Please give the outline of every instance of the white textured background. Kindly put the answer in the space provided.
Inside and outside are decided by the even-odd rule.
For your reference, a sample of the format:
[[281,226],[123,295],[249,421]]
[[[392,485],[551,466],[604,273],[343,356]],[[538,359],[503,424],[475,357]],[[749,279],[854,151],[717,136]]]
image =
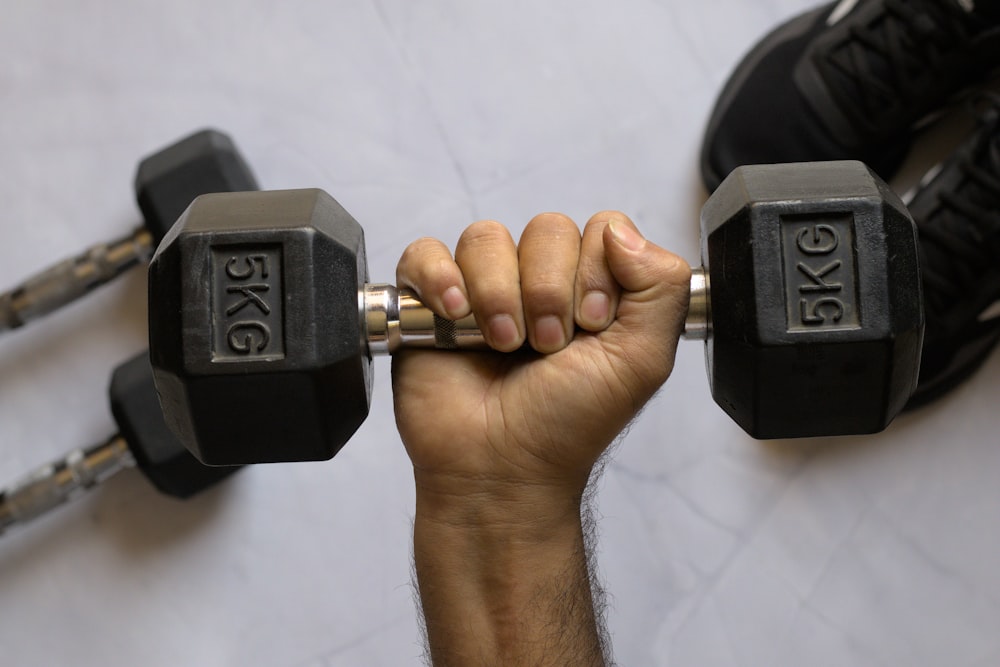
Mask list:
[[[231,132],[265,188],[318,186],[328,190],[367,227],[372,277],[392,280],[396,260],[409,240],[433,234],[452,244],[466,223],[496,217],[518,231],[538,211],[559,209],[582,221],[599,208],[624,209],[657,242],[698,260],[697,212],[704,199],[696,167],[701,132],[716,93],[739,56],[772,24],[813,4],[804,0],[443,1],[375,0],[371,2],[10,1],[0,17],[0,287],[85,247],[126,232],[139,218],[130,189],[137,159],[204,125]],[[601,481],[600,569],[611,596],[610,624],[617,657],[623,666],[991,666],[1000,664],[1000,447],[996,433],[1000,359],[994,358],[974,380],[934,407],[902,418],[879,437],[764,444],[746,438],[710,401],[699,344],[683,344],[674,375],[635,426]],[[124,473],[74,505],[0,539],[0,664],[14,666],[391,666],[417,664],[421,652],[410,583],[411,477],[392,419],[387,362],[378,363],[373,414],[347,448],[332,462],[252,468],[187,504],[160,497],[137,472]],[[105,392],[112,367],[145,347],[144,276],[139,272],[33,327],[0,337],[0,481],[9,480],[73,447],[101,440],[114,431]]]

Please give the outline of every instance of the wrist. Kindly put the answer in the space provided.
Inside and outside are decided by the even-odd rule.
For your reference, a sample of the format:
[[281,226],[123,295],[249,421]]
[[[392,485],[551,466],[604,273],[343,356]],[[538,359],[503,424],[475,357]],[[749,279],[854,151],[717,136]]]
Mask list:
[[[457,496],[432,493],[418,485],[416,518],[414,524],[414,561],[433,664],[556,664],[603,665],[581,519],[579,495],[524,492],[507,494],[490,492]],[[574,658],[554,660],[556,655]]]
[[528,543],[545,543],[564,533],[578,531],[581,523],[581,504],[585,485],[565,481],[540,483],[514,479],[431,474],[415,470],[416,508],[416,521],[443,530],[456,530],[488,539],[491,534]]

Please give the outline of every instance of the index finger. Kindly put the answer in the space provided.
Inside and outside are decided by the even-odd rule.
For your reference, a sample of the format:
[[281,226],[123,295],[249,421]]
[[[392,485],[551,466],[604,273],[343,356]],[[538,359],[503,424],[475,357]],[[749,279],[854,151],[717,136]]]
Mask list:
[[397,286],[413,289],[421,301],[439,316],[454,320],[460,319],[470,314],[471,310],[469,303],[468,292],[462,272],[447,246],[439,240],[425,237],[413,242],[406,248],[399,261],[396,272]]
[[603,211],[591,217],[584,229],[576,278],[576,291],[575,318],[577,325],[584,330],[595,332],[605,329],[614,318],[620,297],[621,288],[610,271],[604,250],[603,233],[608,224],[613,220],[634,226],[627,216],[617,211]]

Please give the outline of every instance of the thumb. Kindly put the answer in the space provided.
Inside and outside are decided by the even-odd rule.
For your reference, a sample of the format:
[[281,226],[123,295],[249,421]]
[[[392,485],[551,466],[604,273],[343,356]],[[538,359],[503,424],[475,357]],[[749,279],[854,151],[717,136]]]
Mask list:
[[645,365],[647,379],[658,387],[666,378],[672,369],[676,348],[687,314],[690,292],[691,269],[685,260],[645,239],[628,219],[613,219],[606,227],[603,234],[603,242],[609,270],[623,290],[614,324],[607,331],[631,363]]

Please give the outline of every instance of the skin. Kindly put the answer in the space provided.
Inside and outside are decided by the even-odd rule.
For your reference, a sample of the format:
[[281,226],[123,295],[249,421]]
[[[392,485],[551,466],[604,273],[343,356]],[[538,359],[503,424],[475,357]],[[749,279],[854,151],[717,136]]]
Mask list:
[[625,214],[608,210],[592,217],[581,234],[575,222],[560,214],[542,214],[530,221],[517,244],[501,224],[485,220],[465,229],[453,254],[442,242],[425,237],[405,250],[397,268],[397,284],[412,288],[435,313],[455,320],[472,312],[492,349],[510,354],[406,351],[393,359],[393,381],[397,424],[415,473],[414,560],[431,661],[436,665],[605,665],[608,659],[590,574],[581,506],[595,463],[670,374],[687,307],[690,271],[685,261],[645,240]]

